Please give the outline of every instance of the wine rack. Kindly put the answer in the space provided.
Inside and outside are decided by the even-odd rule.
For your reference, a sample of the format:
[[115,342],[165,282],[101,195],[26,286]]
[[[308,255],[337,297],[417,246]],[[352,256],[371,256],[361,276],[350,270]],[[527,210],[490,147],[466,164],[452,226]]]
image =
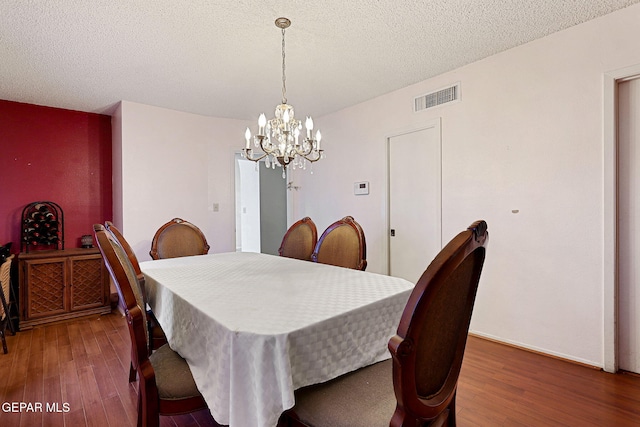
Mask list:
[[31,203],[24,208],[22,212],[22,247],[28,254],[30,250],[53,249],[64,249],[64,216],[62,208],[56,202],[46,201],[40,201]]

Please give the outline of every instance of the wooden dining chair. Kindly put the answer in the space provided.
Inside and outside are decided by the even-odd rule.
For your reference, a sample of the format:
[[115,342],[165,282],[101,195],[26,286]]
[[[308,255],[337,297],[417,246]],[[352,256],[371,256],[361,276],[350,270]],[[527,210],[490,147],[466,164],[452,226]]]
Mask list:
[[312,261],[320,263],[344,267],[359,270],[365,270],[367,265],[366,256],[366,239],[362,228],[351,216],[347,216],[330,225],[323,233],[317,243],[312,256]]
[[148,331],[143,298],[135,270],[125,251],[115,238],[100,224],[94,224],[94,231],[96,240],[108,270],[122,300],[129,329],[134,358],[134,364],[139,377],[138,396],[138,427],[159,427],[159,415],[177,415],[196,411],[207,407],[203,397],[198,390],[187,362],[166,344],[151,353],[149,346]]
[[198,227],[191,223],[180,218],[175,218],[160,227],[153,237],[150,255],[154,260],[187,256],[207,254],[210,248],[203,233]]
[[0,267],[0,337],[4,354],[8,354],[8,349],[5,336],[7,327],[8,325],[12,335],[15,335],[15,331],[11,320],[10,311],[10,292],[11,288],[10,279],[10,274],[11,266],[14,255],[12,254],[4,261]]
[[[149,343],[151,351],[157,349],[168,342],[164,332],[148,304],[148,301],[145,289],[145,277],[141,270],[137,257],[130,245],[116,226],[110,221],[105,221],[105,229],[110,232],[123,249],[132,265],[140,286],[145,308],[146,310],[149,334]],[[130,368],[129,382],[133,382],[136,378],[136,372],[133,362],[134,358],[132,354],[132,362]]]
[[305,217],[294,223],[287,231],[284,236],[278,252],[280,256],[304,260],[310,260],[317,242],[317,229],[315,224],[309,217]]
[[486,221],[477,221],[450,241],[434,259],[416,284],[405,307],[395,336],[390,339],[388,346],[392,358],[358,370],[322,384],[302,388],[295,392],[295,406],[284,416],[291,426],[373,427],[378,426],[456,426],[455,401],[458,378],[463,359],[472,312],[488,240]]

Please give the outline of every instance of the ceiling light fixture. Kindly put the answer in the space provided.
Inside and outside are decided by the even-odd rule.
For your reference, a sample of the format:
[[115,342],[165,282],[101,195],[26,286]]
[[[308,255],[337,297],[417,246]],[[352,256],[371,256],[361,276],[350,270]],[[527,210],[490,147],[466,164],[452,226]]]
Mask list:
[[258,132],[253,138],[253,145],[262,151],[254,153],[251,143],[252,136],[249,127],[245,132],[245,147],[242,154],[246,159],[256,162],[265,159],[266,167],[275,169],[276,165],[283,168],[282,175],[285,179],[287,166],[291,164],[294,169],[299,168],[306,169],[307,162],[313,163],[324,157],[324,151],[320,148],[321,134],[318,129],[313,137],[313,121],[311,117],[307,116],[305,121],[306,135],[302,137],[302,121],[295,119],[293,106],[287,104],[286,91],[285,54],[285,29],[291,25],[291,20],[282,17],[275,20],[275,25],[282,31],[282,103],[275,108],[275,117],[267,121],[264,113],[260,114],[258,121]]

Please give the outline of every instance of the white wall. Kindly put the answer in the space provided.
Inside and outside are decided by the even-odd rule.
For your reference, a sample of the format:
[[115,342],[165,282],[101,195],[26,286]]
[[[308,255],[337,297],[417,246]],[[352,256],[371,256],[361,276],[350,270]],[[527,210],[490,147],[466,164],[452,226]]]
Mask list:
[[[312,216],[321,232],[328,224],[349,213],[364,226],[368,247],[369,271],[387,273],[386,186],[386,137],[400,130],[411,130],[436,117],[442,117],[443,199],[443,238],[445,242],[478,218],[488,221],[491,239],[472,326],[476,333],[594,365],[603,366],[603,73],[640,62],[640,5],[636,5],[597,19],[330,115],[316,118],[317,126],[322,129],[327,158],[315,165],[313,175],[297,173],[295,182],[302,187],[294,196],[296,217]],[[413,114],[413,97],[456,83],[461,82],[461,102]],[[370,196],[353,196],[354,181],[370,181]]]
[[[114,135],[119,135],[119,139],[114,138],[114,171],[121,171],[121,177],[114,178],[114,184],[119,180],[123,183],[121,190],[114,185],[114,223],[119,226],[141,261],[150,259],[149,250],[154,233],[161,225],[175,217],[180,217],[197,225],[204,233],[211,248],[209,253],[235,251],[234,153],[242,141],[241,131],[248,124],[243,121],[207,117],[129,102],[122,101],[113,119]],[[213,203],[219,203],[219,212],[213,212]],[[118,202],[122,209],[116,209]]]

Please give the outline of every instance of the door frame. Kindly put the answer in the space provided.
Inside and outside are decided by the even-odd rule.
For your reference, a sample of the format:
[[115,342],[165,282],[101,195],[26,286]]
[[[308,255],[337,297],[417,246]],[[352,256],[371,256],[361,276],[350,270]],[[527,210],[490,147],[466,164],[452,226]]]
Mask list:
[[617,308],[618,296],[617,218],[618,214],[617,205],[617,179],[618,175],[617,160],[618,135],[617,128],[618,123],[617,108],[618,97],[617,92],[617,84],[622,81],[640,76],[640,64],[603,73],[603,219],[603,354],[604,370],[613,373],[618,371],[618,312]]
[[441,117],[437,117],[426,121],[420,125],[393,131],[389,133],[385,136],[386,162],[385,173],[385,184],[386,188],[385,195],[385,216],[386,214],[384,235],[386,236],[386,245],[384,245],[384,251],[383,258],[386,263],[386,268],[382,270],[388,275],[390,274],[391,264],[391,260],[390,213],[391,209],[390,200],[390,185],[391,181],[390,172],[390,142],[391,138],[432,128],[435,128],[438,136],[440,147],[440,233],[441,245],[442,243],[442,152],[442,144],[441,121]]

